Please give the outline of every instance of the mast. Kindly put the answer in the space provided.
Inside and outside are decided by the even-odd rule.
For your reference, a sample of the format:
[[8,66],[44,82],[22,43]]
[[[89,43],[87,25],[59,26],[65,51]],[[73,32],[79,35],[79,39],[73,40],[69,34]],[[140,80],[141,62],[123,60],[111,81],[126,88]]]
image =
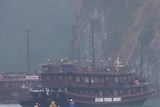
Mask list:
[[29,29],[27,27],[27,64],[28,72],[30,72],[30,58],[29,55],[30,57],[29,53],[30,55],[29,48]]
[[140,76],[143,77],[143,72],[142,74],[143,70],[143,35],[141,36],[140,47]]
[[83,0],[79,0],[78,7],[78,16],[77,14],[78,18],[78,19],[77,23],[78,21],[77,25],[78,23],[77,29],[77,33],[76,31],[77,36],[78,48],[78,64],[80,68],[81,66],[81,51],[80,38],[81,29],[82,23],[82,16],[83,4]]
[[78,54],[79,67],[81,67],[81,51],[80,44],[80,40],[79,39],[80,39],[78,35]]
[[93,23],[93,19],[92,21],[92,44],[93,52],[92,53],[93,57],[92,55],[93,59],[93,68],[95,68],[95,55],[94,42],[94,32]]

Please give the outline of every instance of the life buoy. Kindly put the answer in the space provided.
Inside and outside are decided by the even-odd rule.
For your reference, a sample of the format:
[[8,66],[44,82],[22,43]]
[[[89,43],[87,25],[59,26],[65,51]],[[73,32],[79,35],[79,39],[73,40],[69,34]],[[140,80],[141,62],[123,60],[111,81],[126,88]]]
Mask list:
[[139,80],[135,80],[135,84],[139,85],[138,84],[140,83]]
[[92,71],[92,67],[90,66],[88,66],[88,71]]
[[118,73],[119,70],[119,67],[117,66],[116,65],[115,69]]

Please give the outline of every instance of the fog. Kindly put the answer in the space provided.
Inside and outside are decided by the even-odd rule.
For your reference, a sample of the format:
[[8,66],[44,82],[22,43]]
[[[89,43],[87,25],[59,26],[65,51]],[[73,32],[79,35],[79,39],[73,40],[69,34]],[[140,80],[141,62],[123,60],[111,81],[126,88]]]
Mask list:
[[0,72],[22,72],[27,71],[28,66],[27,63],[27,28],[29,32],[29,48],[30,68],[30,72],[32,72],[36,69],[40,69],[41,65],[49,59],[53,63],[57,63],[62,57],[66,57],[67,53],[70,43],[72,35],[72,26],[75,22],[76,13],[76,9],[77,4],[75,0],[0,0],[0,56]]

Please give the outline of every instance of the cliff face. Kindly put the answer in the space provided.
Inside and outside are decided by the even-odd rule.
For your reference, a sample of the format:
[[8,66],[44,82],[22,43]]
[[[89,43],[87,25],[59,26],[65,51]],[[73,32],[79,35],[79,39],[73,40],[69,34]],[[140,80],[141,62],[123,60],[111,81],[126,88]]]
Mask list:
[[[142,57],[143,65],[143,69],[147,70],[148,73],[154,70],[158,70],[159,60],[158,62],[159,57],[160,45],[160,15],[160,0],[119,0],[121,1],[113,0],[80,0],[79,5],[79,11],[77,17],[77,21],[73,28],[74,28],[73,33],[72,49],[76,50],[79,47],[81,58],[84,59],[80,62],[84,62],[88,59],[92,59],[92,38],[94,34],[94,45],[96,60],[96,64],[102,59],[107,63],[109,58],[113,58],[117,56],[117,52],[120,59],[131,62],[133,64],[138,67],[140,67],[140,60]],[[76,58],[77,56],[73,57]]]

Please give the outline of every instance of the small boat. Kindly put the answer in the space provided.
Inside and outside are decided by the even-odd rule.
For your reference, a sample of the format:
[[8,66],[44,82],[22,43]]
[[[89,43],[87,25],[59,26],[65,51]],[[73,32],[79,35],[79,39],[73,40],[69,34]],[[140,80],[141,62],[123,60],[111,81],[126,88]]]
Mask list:
[[146,100],[156,94],[156,90],[151,87],[150,86],[149,82],[145,81],[137,72],[137,71],[130,67],[127,63],[125,64],[119,61],[119,57],[118,57],[115,62],[113,66],[99,69],[97,69],[90,65],[88,67],[82,68],[78,68],[75,63],[67,62],[67,63],[62,61],[60,67],[53,66],[53,64],[49,63],[43,65],[42,68],[42,72],[38,74],[41,76],[41,81],[42,85],[44,88],[37,89],[33,89],[32,88],[31,93],[33,97],[32,99],[24,99],[19,101],[20,105],[23,107],[33,107],[35,103],[39,103],[41,106],[39,107],[49,107],[53,100],[57,105],[61,107],[69,107],[72,101],[73,103],[74,101],[75,107],[92,107],[114,105],[142,105]]

